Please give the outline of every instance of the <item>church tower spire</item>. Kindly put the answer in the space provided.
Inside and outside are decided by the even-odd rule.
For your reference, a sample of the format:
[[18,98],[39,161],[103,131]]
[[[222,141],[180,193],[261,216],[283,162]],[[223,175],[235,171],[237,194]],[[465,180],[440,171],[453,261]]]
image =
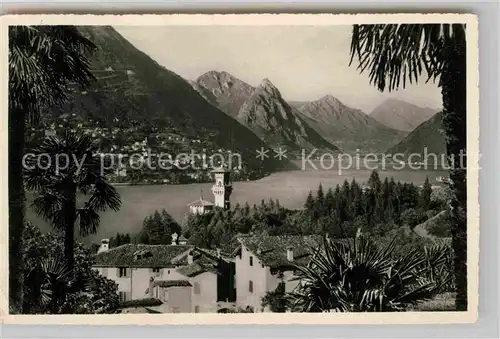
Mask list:
[[232,185],[230,179],[230,170],[223,168],[218,168],[213,170],[215,182],[212,188],[212,192],[214,195],[214,205],[219,208],[230,209],[230,196],[232,192]]

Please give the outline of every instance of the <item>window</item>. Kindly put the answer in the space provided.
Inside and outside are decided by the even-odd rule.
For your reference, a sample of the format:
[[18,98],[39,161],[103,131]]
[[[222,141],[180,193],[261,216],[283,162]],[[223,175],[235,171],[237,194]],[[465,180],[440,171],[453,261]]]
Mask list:
[[249,292],[252,293],[253,293],[253,281],[250,280],[249,283]]
[[196,305],[194,309],[195,314],[196,313],[199,313],[199,306]]
[[118,276],[121,277],[126,277],[128,276],[128,272],[126,267],[120,267],[118,270]]
[[200,294],[200,286],[199,282],[194,282],[194,287],[193,285],[194,290],[194,294]]
[[167,274],[170,274],[170,270],[169,271],[168,269]]
[[249,258],[249,265],[252,266],[253,266],[253,258],[251,255]]
[[159,268],[152,268],[152,273],[156,276],[160,276],[161,274],[161,269]]

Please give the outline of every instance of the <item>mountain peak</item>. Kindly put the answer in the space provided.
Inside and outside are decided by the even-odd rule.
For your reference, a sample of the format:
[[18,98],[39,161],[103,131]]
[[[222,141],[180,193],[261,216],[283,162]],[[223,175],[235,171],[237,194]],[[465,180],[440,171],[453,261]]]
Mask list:
[[260,86],[263,87],[265,87],[276,88],[268,78],[264,78],[261,82]]
[[223,71],[211,70],[199,76],[196,80],[198,82],[201,80],[205,79],[210,78],[217,80],[219,82],[223,82],[234,78],[231,74],[225,71]]
[[273,96],[277,96],[281,97],[281,95],[279,91],[275,85],[267,78],[264,78],[258,87],[260,90],[265,92]]
[[339,99],[338,99],[332,95],[331,94],[327,94],[319,99],[319,101],[327,102],[328,103],[335,104],[337,105],[342,104]]

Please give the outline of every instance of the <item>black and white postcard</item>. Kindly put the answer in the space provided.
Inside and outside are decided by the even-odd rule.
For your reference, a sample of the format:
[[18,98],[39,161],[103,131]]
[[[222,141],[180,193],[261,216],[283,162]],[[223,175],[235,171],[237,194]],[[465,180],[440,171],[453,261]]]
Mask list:
[[375,14],[371,15],[275,14],[229,15],[49,15],[7,16],[2,19],[2,53],[3,105],[1,159],[5,175],[0,179],[2,196],[1,310],[4,323],[125,324],[186,324],[273,323],[350,324],[469,323],[477,320],[479,236],[478,167],[479,152],[478,23],[474,14]]

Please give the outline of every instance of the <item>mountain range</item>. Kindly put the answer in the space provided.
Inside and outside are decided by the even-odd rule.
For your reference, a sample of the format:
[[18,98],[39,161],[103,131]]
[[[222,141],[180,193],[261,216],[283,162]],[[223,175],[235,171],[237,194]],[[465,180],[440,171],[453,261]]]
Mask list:
[[284,100],[279,90],[266,77],[256,88],[226,72],[209,71],[191,82],[192,86],[209,102],[251,130],[265,142],[274,147],[283,146],[294,151],[305,149],[309,150],[315,148],[322,150],[339,151],[337,147],[325,139],[313,128],[306,123],[305,119],[297,110]]
[[402,100],[392,98],[384,101],[375,108],[370,114],[370,116],[386,126],[397,130],[409,132],[414,130],[418,126],[425,121],[426,121],[436,114],[438,110],[426,107],[420,107]]
[[[259,85],[254,87],[226,72],[210,71],[193,81],[189,81],[160,65],[144,53],[136,48],[111,27],[101,26],[86,26],[79,29],[98,46],[98,50],[90,57],[92,68],[98,79],[92,86],[84,91],[74,90],[68,104],[63,107],[54,107],[51,113],[55,115],[66,113],[76,113],[87,119],[92,119],[104,126],[115,126],[119,124],[125,126],[144,125],[155,126],[160,132],[172,130],[181,135],[204,138],[216,147],[228,149],[241,154],[243,159],[254,167],[268,172],[289,164],[279,163],[271,157],[263,162],[255,159],[255,150],[283,145],[293,150],[315,148],[337,152],[356,150],[383,152],[394,145],[400,148],[418,142],[407,138],[402,141],[407,132],[386,126],[362,111],[346,106],[331,94],[310,102],[294,102],[285,100],[277,87],[264,78]],[[410,116],[416,115],[415,110],[410,110]]]
[[331,95],[327,95],[317,100],[308,102],[285,101],[279,91],[268,79],[264,79],[259,86],[254,87],[230,74],[223,71],[219,72],[212,70],[191,81],[192,86],[209,102],[254,131],[261,139],[271,144],[284,143],[288,145],[294,144],[303,147],[309,147],[313,145],[320,148],[330,148],[334,145],[347,152],[357,150],[382,152],[402,139],[408,133],[387,127],[361,111],[348,107]]

